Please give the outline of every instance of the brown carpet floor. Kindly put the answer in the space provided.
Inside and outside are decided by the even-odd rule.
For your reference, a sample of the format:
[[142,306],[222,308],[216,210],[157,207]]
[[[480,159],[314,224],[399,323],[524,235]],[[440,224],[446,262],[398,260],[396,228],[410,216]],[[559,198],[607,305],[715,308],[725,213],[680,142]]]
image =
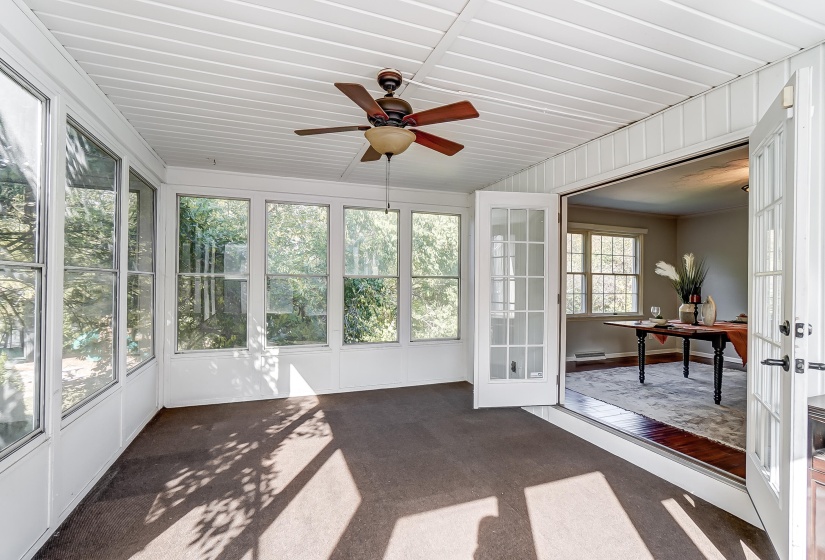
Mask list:
[[472,387],[465,383],[443,385],[164,410],[159,413],[37,555],[37,559],[202,559],[233,560],[429,558],[525,559],[574,558],[740,559],[775,558],[765,533],[664,481],[518,408],[472,411]]

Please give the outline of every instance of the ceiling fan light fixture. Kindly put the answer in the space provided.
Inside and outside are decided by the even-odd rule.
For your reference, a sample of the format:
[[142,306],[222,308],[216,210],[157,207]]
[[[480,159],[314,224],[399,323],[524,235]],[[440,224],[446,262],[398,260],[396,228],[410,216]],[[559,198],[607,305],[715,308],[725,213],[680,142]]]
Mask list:
[[365,137],[373,148],[380,154],[388,154],[397,155],[404,152],[416,139],[416,135],[409,130],[392,126],[382,126],[369,129],[365,133]]

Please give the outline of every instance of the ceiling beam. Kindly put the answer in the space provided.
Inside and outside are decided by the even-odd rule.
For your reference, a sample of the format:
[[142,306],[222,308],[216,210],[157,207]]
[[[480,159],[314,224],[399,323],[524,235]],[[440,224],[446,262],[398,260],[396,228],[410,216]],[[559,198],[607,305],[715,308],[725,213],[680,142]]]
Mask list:
[[[415,81],[422,82],[450,49],[455,41],[478,11],[488,0],[468,0],[454,21],[429,54],[413,77]],[[360,162],[361,158],[369,146],[369,143],[365,141],[342,174],[340,180],[347,181]],[[400,96],[403,92],[408,98],[419,86],[405,81],[396,93]]]

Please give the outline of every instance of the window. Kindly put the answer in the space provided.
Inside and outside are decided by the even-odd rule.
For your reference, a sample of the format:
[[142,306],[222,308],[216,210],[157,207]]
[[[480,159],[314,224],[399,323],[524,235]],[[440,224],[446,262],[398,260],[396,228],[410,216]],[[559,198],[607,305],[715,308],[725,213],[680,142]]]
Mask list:
[[566,311],[568,315],[585,314],[638,314],[639,306],[640,280],[640,255],[641,237],[637,234],[608,233],[597,231],[571,231],[567,237],[567,274]]
[[115,382],[117,326],[116,322],[118,270],[118,237],[117,233],[120,162],[114,155],[74,124],[68,123],[67,128],[66,181],[65,195],[63,339],[62,374],[62,409],[65,413],[80,406]]
[[155,190],[133,171],[129,175],[128,218],[128,267],[127,280],[126,359],[127,369],[131,371],[154,357],[154,315],[155,269],[154,256],[155,234]]
[[0,297],[0,393],[0,456],[42,428],[41,307],[41,289],[43,273],[42,213],[43,193],[45,99],[6,74],[0,65],[0,180]]
[[247,348],[247,319],[249,200],[227,199],[187,196],[178,198],[179,226],[177,285],[177,351]]
[[267,203],[267,301],[266,334],[268,346],[327,344],[328,240],[328,207],[311,205]]
[[460,216],[412,212],[412,287],[411,310],[411,340],[455,339],[459,338],[460,232]]
[[397,320],[398,308],[398,211],[346,208],[344,212],[345,240],[344,303],[344,344],[386,342],[398,342]]

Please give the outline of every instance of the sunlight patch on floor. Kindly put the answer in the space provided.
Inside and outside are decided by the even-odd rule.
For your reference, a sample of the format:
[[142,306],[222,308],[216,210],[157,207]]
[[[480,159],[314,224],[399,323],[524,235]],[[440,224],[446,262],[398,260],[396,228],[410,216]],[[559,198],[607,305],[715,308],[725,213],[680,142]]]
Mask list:
[[653,559],[652,555],[602,473],[596,472],[535,486],[524,489],[536,553],[538,560],[561,558],[587,558],[591,560],[614,560],[618,558]]
[[361,496],[350,472],[342,452],[338,449],[328,459],[273,522],[265,529],[259,538],[258,547],[261,555],[259,560],[290,558],[329,558],[361,503]]
[[697,549],[709,560],[725,560],[724,556],[680,505],[673,499],[667,499],[662,502],[663,505],[673,518],[695,545]]
[[498,517],[498,502],[495,496],[479,500],[433,510],[400,518],[395,525],[384,558],[386,560],[404,559],[459,558],[472,558],[478,545],[479,526],[485,518]]

